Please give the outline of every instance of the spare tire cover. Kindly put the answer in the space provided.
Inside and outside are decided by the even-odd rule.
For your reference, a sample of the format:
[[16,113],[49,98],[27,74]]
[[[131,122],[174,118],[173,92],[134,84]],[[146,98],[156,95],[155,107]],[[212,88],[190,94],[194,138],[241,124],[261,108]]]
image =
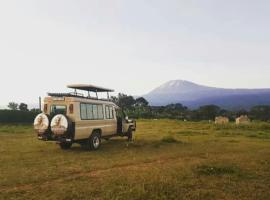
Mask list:
[[54,116],[51,122],[51,130],[53,134],[58,135],[63,135],[68,129],[68,120],[66,116],[62,114],[57,114],[59,115]]
[[49,119],[47,115],[43,113],[39,114],[38,114],[35,119],[34,122],[34,129],[40,134],[44,134],[47,130],[49,126],[50,122],[49,124]]

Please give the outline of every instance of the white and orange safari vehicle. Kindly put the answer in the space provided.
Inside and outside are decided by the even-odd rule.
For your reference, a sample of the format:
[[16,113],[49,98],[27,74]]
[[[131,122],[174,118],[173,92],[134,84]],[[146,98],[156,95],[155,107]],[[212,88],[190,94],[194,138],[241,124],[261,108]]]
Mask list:
[[[109,92],[113,92],[113,90],[95,86],[93,85],[89,85],[75,84],[77,85],[67,85],[75,91],[71,93],[48,93],[48,96],[44,100],[43,112],[36,117],[34,121],[34,128],[36,131],[40,140],[47,140],[56,141],[62,149],[69,149],[73,143],[78,143],[92,150],[97,150],[100,146],[101,142],[101,138],[108,139],[114,136],[127,136],[128,140],[132,140],[133,133],[136,129],[136,123],[134,120],[130,120],[117,105],[110,101],[109,96]],[[108,97],[107,99],[99,99],[97,94],[101,92],[106,92]],[[87,94],[81,94],[76,91],[80,90]],[[90,95],[95,92],[95,97]]]

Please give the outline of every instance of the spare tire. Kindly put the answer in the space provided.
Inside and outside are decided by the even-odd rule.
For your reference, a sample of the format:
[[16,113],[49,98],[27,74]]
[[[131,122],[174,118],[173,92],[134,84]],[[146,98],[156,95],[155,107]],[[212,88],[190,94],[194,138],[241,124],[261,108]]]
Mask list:
[[46,114],[42,113],[41,113],[37,115],[34,121],[34,128],[37,132],[40,136],[41,135],[47,132],[48,129],[50,124],[49,119],[49,118]]
[[51,121],[51,130],[54,135],[62,135],[66,133],[69,128],[70,124],[68,119],[65,115],[61,114],[58,114],[54,116]]

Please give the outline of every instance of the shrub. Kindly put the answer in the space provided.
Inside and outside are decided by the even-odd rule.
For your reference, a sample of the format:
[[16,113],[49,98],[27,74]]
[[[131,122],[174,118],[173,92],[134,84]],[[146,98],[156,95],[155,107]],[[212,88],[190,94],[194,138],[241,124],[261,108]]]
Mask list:
[[31,123],[33,122],[35,117],[38,113],[38,112],[23,111],[15,110],[0,110],[0,123]]

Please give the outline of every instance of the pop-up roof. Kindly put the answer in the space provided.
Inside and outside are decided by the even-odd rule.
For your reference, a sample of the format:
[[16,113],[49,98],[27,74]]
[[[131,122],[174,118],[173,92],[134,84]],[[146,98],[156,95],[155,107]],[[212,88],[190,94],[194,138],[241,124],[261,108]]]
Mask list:
[[74,84],[70,85],[67,85],[68,88],[76,89],[81,90],[93,92],[114,92],[114,90],[106,88],[100,87],[94,85],[86,84]]

